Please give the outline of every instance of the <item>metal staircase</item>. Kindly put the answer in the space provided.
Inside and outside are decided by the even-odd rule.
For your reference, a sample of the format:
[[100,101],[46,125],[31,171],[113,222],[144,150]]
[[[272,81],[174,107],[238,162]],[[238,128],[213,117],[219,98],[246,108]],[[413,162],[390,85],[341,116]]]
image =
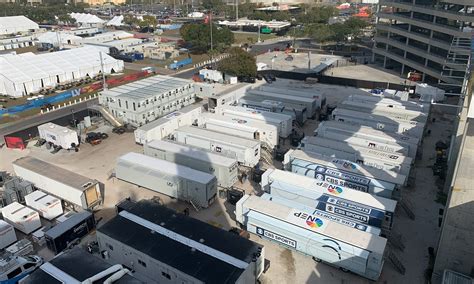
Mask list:
[[414,206],[405,199],[400,199],[398,203],[401,207],[406,213],[410,219],[414,220],[415,219],[415,215],[412,209],[413,207]]
[[272,165],[273,163],[273,150],[266,142],[262,141],[261,144],[261,152],[260,150],[262,160],[269,165]]
[[392,250],[388,249],[387,248],[387,253],[386,258],[393,264],[395,268],[400,274],[405,275],[406,269],[402,263],[398,258],[393,252]]
[[440,85],[455,87],[462,87],[465,77],[468,72],[470,65],[470,60],[471,38],[463,38],[455,36],[452,40],[441,74],[445,81],[439,81]]
[[402,241],[401,235],[393,232],[391,232],[388,237],[387,239],[390,244],[394,247],[400,250],[400,251],[404,251],[405,247],[405,246]]
[[90,107],[90,108],[96,110],[100,112],[106,121],[107,120],[112,126],[116,127],[120,127],[123,126],[121,122],[120,122],[104,107],[100,105],[95,105]]
[[197,212],[198,212],[204,208],[199,205],[199,202],[198,202],[193,198],[192,197],[189,201],[189,202]]

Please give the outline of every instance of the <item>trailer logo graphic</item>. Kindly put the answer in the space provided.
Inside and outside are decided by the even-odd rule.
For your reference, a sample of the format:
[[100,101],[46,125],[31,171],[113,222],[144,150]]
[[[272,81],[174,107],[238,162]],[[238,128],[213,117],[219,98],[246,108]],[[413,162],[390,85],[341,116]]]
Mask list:
[[316,216],[296,210],[293,210],[293,212],[292,217],[290,213],[290,215],[293,219],[295,216],[298,221],[299,222],[304,221],[306,225],[313,229],[318,229],[322,227],[323,227],[324,223],[322,219],[321,219]]
[[312,219],[308,218],[306,221],[306,224],[311,227],[314,228],[318,228],[322,226],[323,225],[323,221],[322,220],[318,218]]
[[259,227],[256,227],[256,233],[261,236],[263,236],[283,244],[284,245],[291,247],[296,249],[297,242],[294,240],[275,233]]
[[329,193],[336,195],[342,194],[343,190],[341,187],[332,185],[328,185],[327,189]]

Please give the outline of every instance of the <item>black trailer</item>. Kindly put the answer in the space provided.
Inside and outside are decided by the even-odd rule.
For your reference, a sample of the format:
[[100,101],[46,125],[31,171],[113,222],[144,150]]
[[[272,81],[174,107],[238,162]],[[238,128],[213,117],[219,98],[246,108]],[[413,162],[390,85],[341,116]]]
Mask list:
[[83,211],[75,214],[63,222],[58,224],[45,232],[45,237],[46,243],[48,248],[57,254],[67,248],[73,243],[79,240],[86,235],[92,230],[96,227],[96,224],[94,216],[91,212],[87,211]]

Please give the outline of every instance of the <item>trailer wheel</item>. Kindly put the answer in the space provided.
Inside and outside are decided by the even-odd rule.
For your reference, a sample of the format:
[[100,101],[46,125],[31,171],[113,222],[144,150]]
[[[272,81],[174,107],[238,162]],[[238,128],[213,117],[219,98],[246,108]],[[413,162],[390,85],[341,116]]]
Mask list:
[[312,258],[315,262],[320,263],[322,262],[322,260],[313,256]]

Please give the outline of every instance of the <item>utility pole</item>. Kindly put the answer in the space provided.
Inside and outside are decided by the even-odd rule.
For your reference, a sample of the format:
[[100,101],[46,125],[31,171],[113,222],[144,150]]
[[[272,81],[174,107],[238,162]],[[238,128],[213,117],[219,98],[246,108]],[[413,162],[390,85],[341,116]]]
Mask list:
[[238,21],[239,17],[239,12],[238,8],[239,10],[238,3],[239,5],[239,0],[235,0],[236,2],[235,8],[236,6],[235,10],[236,8],[236,21]]
[[261,23],[259,19],[258,28],[258,38],[257,42],[260,43],[261,41],[261,35],[260,37],[261,29]]
[[100,58],[101,68],[103,84],[103,90],[107,90],[107,85],[105,76],[103,60],[102,53],[102,51],[100,51],[99,54]]
[[209,17],[210,33],[210,47],[211,55],[211,59],[212,61],[213,49],[213,34],[212,27],[213,29],[212,22],[212,11],[210,11],[209,13]]

